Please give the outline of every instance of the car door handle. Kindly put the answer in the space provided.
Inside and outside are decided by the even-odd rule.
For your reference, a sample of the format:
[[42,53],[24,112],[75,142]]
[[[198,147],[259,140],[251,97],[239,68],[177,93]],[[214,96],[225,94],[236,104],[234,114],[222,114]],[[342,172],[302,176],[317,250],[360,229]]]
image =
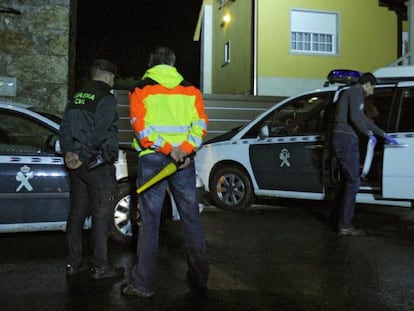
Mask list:
[[306,149],[316,150],[314,149],[322,149],[325,147],[322,145],[309,145],[304,147]]
[[397,148],[406,148],[410,147],[406,144],[386,144],[385,143],[384,148],[394,148],[392,149]]

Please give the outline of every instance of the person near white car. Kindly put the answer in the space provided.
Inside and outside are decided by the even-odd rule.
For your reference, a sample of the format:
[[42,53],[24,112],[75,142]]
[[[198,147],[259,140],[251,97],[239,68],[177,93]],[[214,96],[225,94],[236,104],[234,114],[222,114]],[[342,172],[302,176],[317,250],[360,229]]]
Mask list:
[[68,254],[66,272],[67,276],[73,276],[80,271],[82,260],[82,232],[85,219],[90,211],[92,219],[92,259],[91,278],[98,279],[120,276],[123,272],[108,266],[108,240],[113,212],[113,204],[118,191],[114,162],[118,159],[119,144],[117,136],[118,130],[117,123],[118,117],[116,107],[116,100],[111,90],[114,85],[114,79],[116,72],[116,66],[107,60],[99,59],[94,62],[91,67],[92,81],[81,90],[76,93],[71,101],[67,104],[60,128],[59,138],[62,151],[68,171],[70,182],[70,209],[67,222],[66,237]]
[[140,194],[138,199],[141,222],[139,229],[137,251],[137,263],[132,270],[132,282],[122,289],[123,294],[146,298],[152,297],[154,293],[160,220],[164,198],[168,185],[173,195],[180,215],[188,262],[187,277],[192,287],[199,292],[206,292],[209,270],[206,255],[205,239],[199,212],[195,167],[192,154],[201,145],[203,136],[206,135],[208,118],[204,110],[204,103],[200,91],[184,79],[174,66],[176,57],[173,51],[165,47],[158,47],[150,55],[149,68],[137,85],[129,94],[131,122],[139,144],[139,158],[137,174],[137,183],[140,187],[169,164],[175,162],[178,167],[177,172],[154,185]]
[[373,94],[376,83],[376,77],[371,73],[365,73],[359,78],[359,82],[344,92],[338,102],[333,127],[332,143],[335,154],[339,161],[345,181],[344,182],[344,188],[341,194],[339,206],[334,210],[337,214],[338,220],[337,226],[339,235],[364,235],[364,231],[351,225],[354,214],[356,198],[360,185],[360,160],[359,141],[358,134],[366,135],[370,140],[376,141],[375,135],[383,138],[387,142],[393,144],[397,143],[395,139],[388,135],[381,129],[368,119],[364,113],[364,98]]

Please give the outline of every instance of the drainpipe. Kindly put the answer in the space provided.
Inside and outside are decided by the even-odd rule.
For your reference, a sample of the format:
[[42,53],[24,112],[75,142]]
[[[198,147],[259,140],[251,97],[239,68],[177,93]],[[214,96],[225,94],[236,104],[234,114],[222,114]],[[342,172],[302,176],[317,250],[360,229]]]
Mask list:
[[[410,55],[414,55],[414,42],[413,38],[414,32],[414,21],[413,17],[414,9],[414,0],[409,0],[411,1],[406,1],[405,3],[407,7],[407,16],[408,24],[409,30],[408,28],[409,40],[408,44],[409,46],[409,51]],[[408,65],[410,65],[413,63],[410,56],[409,56],[408,61]]]
[[402,12],[397,11],[399,12],[396,12],[397,16],[397,57],[400,58],[403,54],[405,51],[402,50],[403,43],[402,38],[403,26],[402,28],[403,20]]
[[256,96],[258,95],[258,60],[257,58],[258,50],[258,0],[253,0],[253,52],[253,62],[252,60],[253,66],[253,95]]

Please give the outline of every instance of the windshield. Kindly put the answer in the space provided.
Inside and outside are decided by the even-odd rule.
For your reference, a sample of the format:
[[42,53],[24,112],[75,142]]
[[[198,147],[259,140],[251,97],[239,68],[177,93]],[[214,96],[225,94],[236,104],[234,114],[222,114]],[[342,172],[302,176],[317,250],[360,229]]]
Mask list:
[[244,127],[246,125],[244,125],[232,129],[229,131],[220,135],[210,139],[203,143],[203,144],[207,144],[217,142],[228,140],[230,139],[237,134],[240,130],[240,129]]

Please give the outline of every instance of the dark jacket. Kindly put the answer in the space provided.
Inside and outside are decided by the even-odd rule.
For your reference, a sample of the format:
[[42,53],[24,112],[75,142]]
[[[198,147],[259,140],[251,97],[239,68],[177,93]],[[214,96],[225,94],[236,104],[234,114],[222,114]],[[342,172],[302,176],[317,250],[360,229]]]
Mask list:
[[384,131],[376,126],[372,121],[367,118],[364,112],[364,105],[365,93],[361,84],[357,84],[343,92],[337,104],[333,130],[334,134],[340,132],[352,135],[356,137],[358,133],[368,136],[370,130],[376,135],[382,137],[385,135]]
[[99,153],[103,156],[106,162],[114,162],[118,156],[119,144],[117,135],[118,131],[117,123],[118,117],[116,106],[116,100],[114,96],[110,91],[110,86],[103,82],[99,81],[91,81],[86,87],[76,93],[73,99],[67,104],[61,125],[59,136],[62,153],[71,152],[78,154],[80,161],[87,164],[94,160]]

